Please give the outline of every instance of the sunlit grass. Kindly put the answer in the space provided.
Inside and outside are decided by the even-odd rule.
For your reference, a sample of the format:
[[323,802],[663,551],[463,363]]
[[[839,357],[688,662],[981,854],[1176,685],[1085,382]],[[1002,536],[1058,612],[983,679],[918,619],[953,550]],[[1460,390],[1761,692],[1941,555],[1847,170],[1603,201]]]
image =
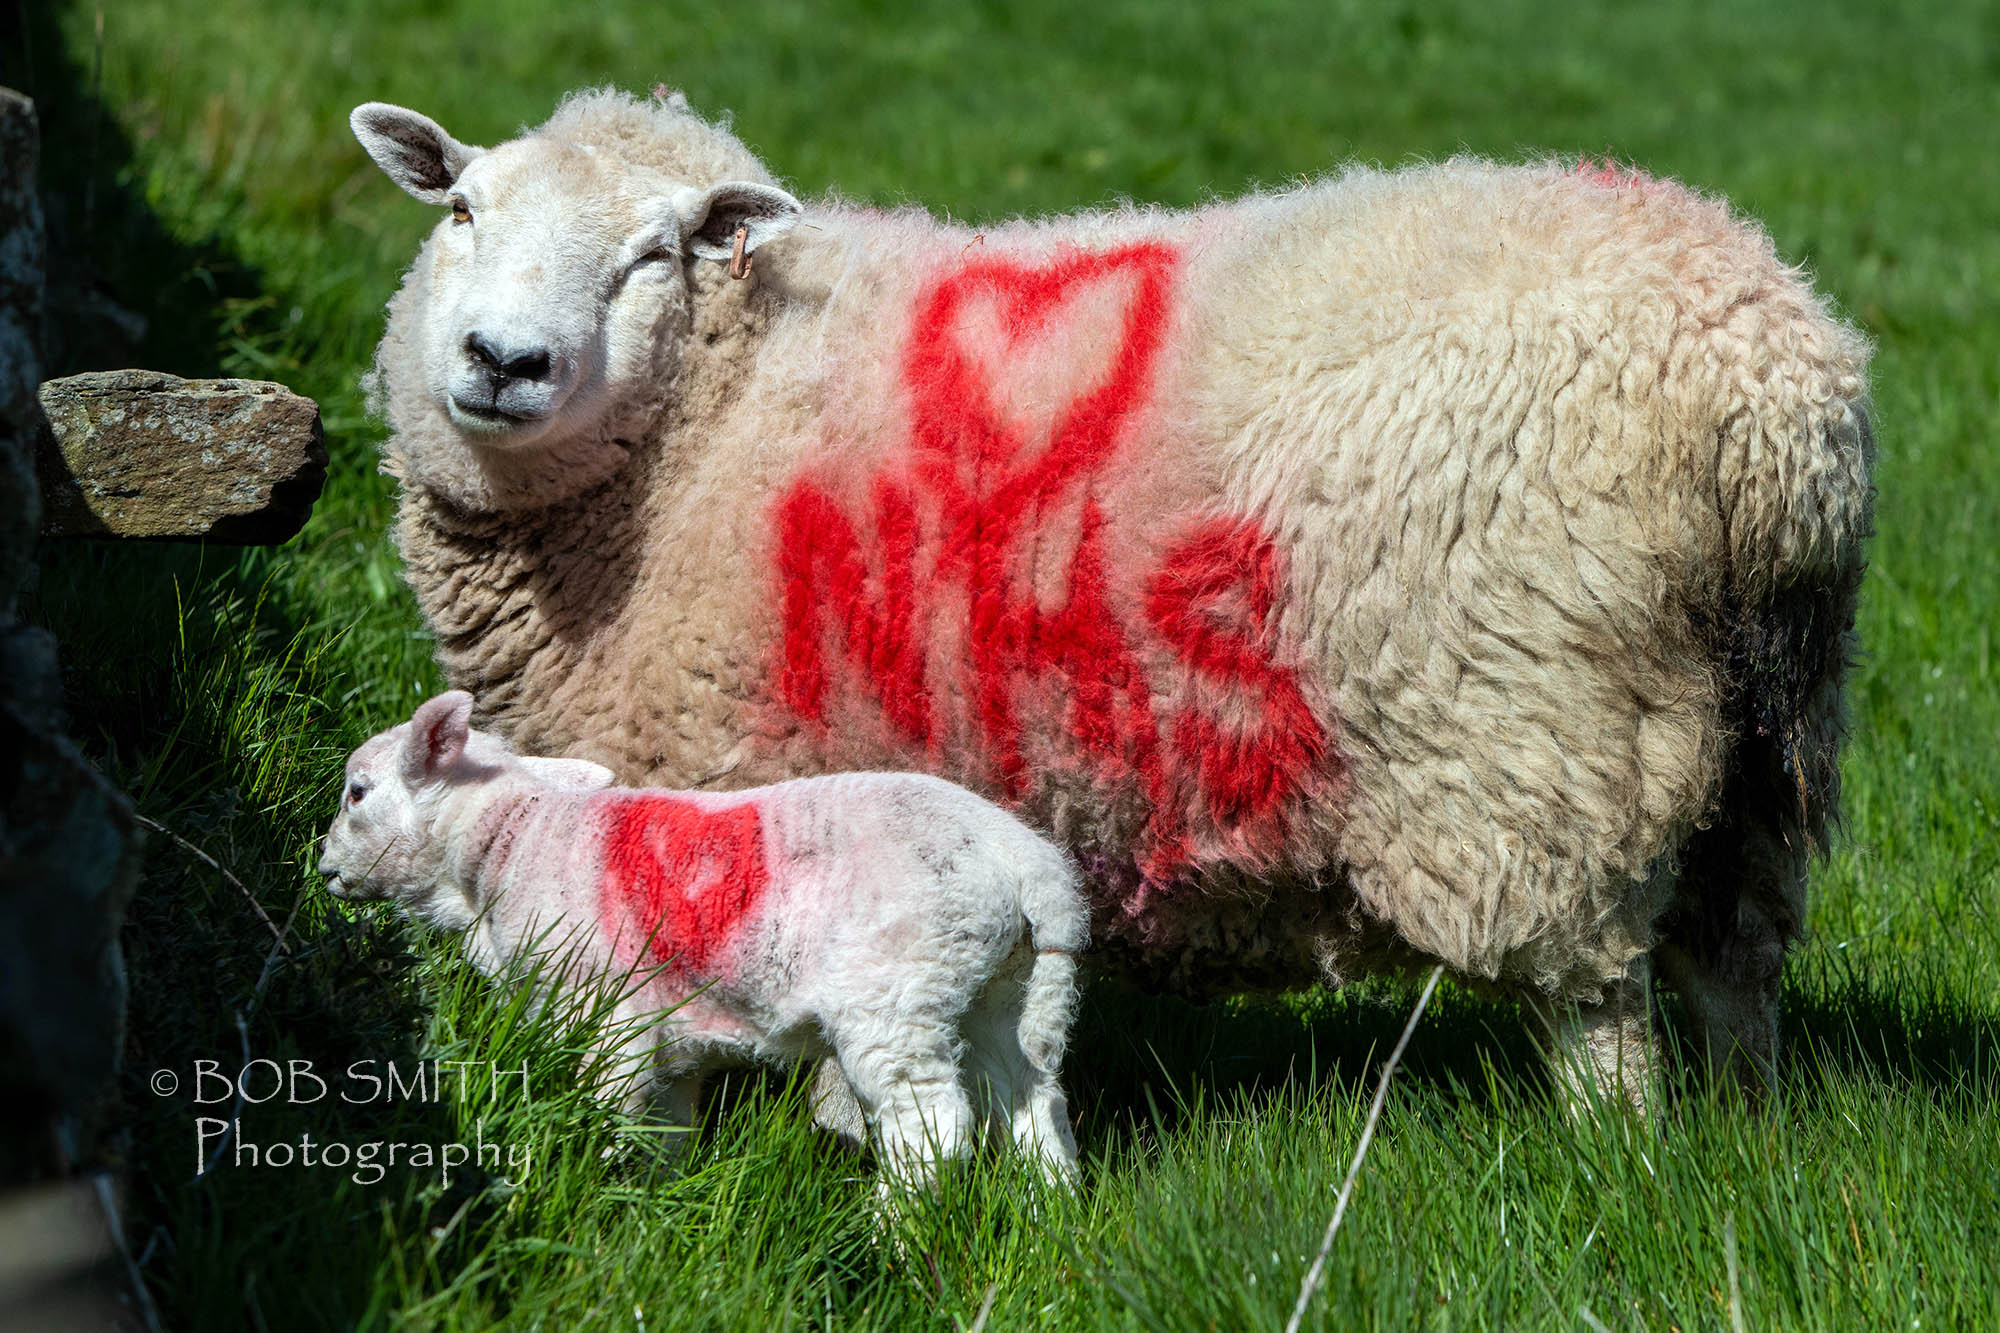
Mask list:
[[[1854,686],[1845,834],[1815,883],[1814,930],[1787,972],[1784,1096],[1761,1113],[1682,1087],[1657,1125],[1572,1120],[1555,1108],[1515,1011],[1460,987],[1440,992],[1399,1075],[1308,1327],[2000,1327],[1996,1014],[2000,1014],[2000,680],[1995,673],[2000,517],[1989,438],[2000,404],[2000,184],[1988,144],[2000,114],[2000,20],[1989,5],[1733,4],[1543,10],[1527,4],[1392,7],[1265,0],[1210,11],[1121,0],[1094,5],[590,7],[341,0],[312,6],[223,1],[106,7],[102,83],[93,100],[94,8],[24,7],[28,43],[0,54],[0,75],[41,102],[52,236],[151,324],[128,352],[61,336],[57,372],[115,355],[182,373],[275,377],[321,401],[333,467],[308,530],[282,551],[54,547],[29,610],[61,636],[74,733],[152,819],[230,871],[156,836],[126,934],[134,1001],[114,1151],[127,1168],[144,1271],[175,1327],[968,1327],[991,1292],[987,1327],[1277,1328],[1288,1314],[1359,1133],[1375,1070],[1413,996],[1395,985],[1199,1008],[1093,991],[1066,1074],[1087,1165],[1080,1195],[1053,1199],[991,1158],[955,1174],[882,1239],[869,1167],[810,1131],[799,1082],[745,1075],[722,1088],[681,1167],[655,1170],[646,1127],[611,1128],[579,1077],[587,1035],[471,972],[449,942],[329,902],[309,870],[347,750],[440,684],[390,541],[394,499],[358,387],[395,281],[432,217],[374,172],[345,130],[350,106],[377,98],[418,106],[470,141],[497,141],[583,83],[673,84],[735,124],[794,189],[989,218],[1129,198],[1184,206],[1360,158],[1388,163],[1455,153],[1608,153],[1734,199],[1875,339],[1880,501]],[[517,1186],[493,1172],[397,1170],[368,1185],[337,1169],[223,1167],[196,1180],[196,1117],[228,1110],[151,1093],[148,1075],[242,1054],[338,1072],[358,1061],[464,1060],[529,1072],[526,1086],[438,1100],[247,1106],[245,1138],[528,1144],[535,1164]],[[244,892],[287,932],[278,948]]]

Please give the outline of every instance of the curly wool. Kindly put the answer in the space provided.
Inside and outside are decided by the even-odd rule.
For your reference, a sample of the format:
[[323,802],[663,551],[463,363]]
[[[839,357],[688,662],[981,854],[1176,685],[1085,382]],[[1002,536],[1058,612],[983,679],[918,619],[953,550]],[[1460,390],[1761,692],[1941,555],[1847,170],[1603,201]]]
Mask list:
[[[1593,999],[1677,922],[1755,916],[1782,948],[1803,919],[1804,855],[1836,804],[1841,684],[1871,502],[1864,340],[1835,318],[1756,226],[1680,185],[1641,177],[1462,159],[1390,172],[1356,168],[1299,189],[1178,213],[1133,208],[970,230],[920,213],[811,204],[804,227],[764,249],[747,283],[691,262],[687,310],[666,320],[657,390],[601,433],[512,459],[469,451],[428,400],[406,331],[426,298],[423,255],[395,300],[378,364],[403,491],[399,544],[448,676],[522,749],[600,760],[629,782],[732,788],[844,768],[925,768],[999,797],[1095,865],[1100,958],[1180,990],[1296,983],[1421,954],[1477,976]],[[728,132],[680,109],[597,92],[569,101],[543,129],[664,167],[694,184],[769,176]],[[1755,874],[1677,875],[1749,844],[1778,847]],[[1767,665],[1811,663],[1779,699],[1744,654],[1756,642]],[[1760,759],[1745,726],[1780,726],[1794,758]],[[924,317],[957,282],[970,294],[926,342]],[[1238,578],[1200,571],[1202,543],[1237,552]],[[1803,639],[1774,634],[1800,597],[1817,608]],[[1144,262],[1110,256],[1166,254],[1155,313]],[[1156,601],[1178,567],[1183,605]]]

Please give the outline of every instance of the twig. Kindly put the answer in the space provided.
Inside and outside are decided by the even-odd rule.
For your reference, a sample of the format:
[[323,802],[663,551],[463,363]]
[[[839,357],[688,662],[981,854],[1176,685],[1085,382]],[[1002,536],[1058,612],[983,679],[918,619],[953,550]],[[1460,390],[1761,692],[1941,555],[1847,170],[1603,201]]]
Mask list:
[[205,1175],[214,1170],[235,1134],[237,1125],[244,1103],[244,1084],[246,1080],[243,1074],[250,1062],[250,1051],[246,1025],[242,1015],[239,1011],[234,1016],[235,1024],[239,1033],[242,1061],[236,1081],[236,1094],[226,1126],[215,1149],[199,1174]]
[[997,1283],[991,1283],[986,1289],[982,1303],[972,1323],[965,1333],[982,1333],[997,1296]]
[[1317,1254],[1302,1282],[1296,1305],[1286,1325],[1286,1333],[1296,1333],[1306,1308],[1322,1279],[1324,1267],[1385,1104],[1391,1078],[1440,979],[1444,969],[1441,963],[1433,969],[1397,1042],[1384,1065],[1366,1122]]
[[290,950],[285,938],[289,933],[304,902],[304,894],[297,896],[285,923],[267,954],[258,980],[254,988],[250,1006],[253,1012],[259,1007],[266,989],[273,975],[281,951],[289,956]]
[[1742,1314],[1736,1231],[1732,1212],[1726,1215],[1724,1235],[1726,1262],[1729,1291],[1729,1308],[1733,1333],[1745,1333],[1745,1322]]
[[284,935],[244,884],[214,857],[169,828],[145,816],[134,813],[136,821],[152,830],[166,835],[184,849],[212,867],[244,896],[257,916],[272,933],[279,946],[289,952],[289,946],[285,944]]
[[91,1183],[117,1249],[125,1265],[129,1284],[148,1333],[162,1333],[162,1326],[153,1299],[127,1242],[117,1191],[108,1172],[98,1172],[91,1177]]

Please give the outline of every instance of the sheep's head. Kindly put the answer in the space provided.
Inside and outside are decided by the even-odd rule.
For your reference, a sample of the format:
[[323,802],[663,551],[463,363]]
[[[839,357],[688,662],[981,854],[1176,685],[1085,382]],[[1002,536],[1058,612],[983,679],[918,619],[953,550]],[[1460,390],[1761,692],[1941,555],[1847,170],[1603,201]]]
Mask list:
[[[421,362],[421,391],[413,381],[390,385],[391,396],[421,393],[461,443],[478,455],[526,455],[617,434],[628,426],[617,413],[635,402],[655,402],[689,325],[688,265],[698,260],[728,262],[740,228],[749,253],[792,228],[801,210],[795,198],[772,185],[748,179],[696,185],[674,177],[613,134],[595,142],[588,131],[608,117],[636,114],[626,102],[601,94],[569,104],[549,126],[489,150],[462,144],[425,115],[383,103],[364,103],[349,118],[353,131],[373,160],[411,196],[446,210],[412,278],[423,286],[398,355]],[[707,134],[725,133],[687,116],[687,122]],[[746,153],[741,166],[761,171]]]
[[409,721],[379,734],[360,746],[347,761],[341,808],[324,840],[319,868],[336,898],[395,900],[417,917],[447,929],[464,929],[475,913],[465,886],[449,883],[450,838],[469,832],[479,815],[461,803],[467,795],[501,782],[565,791],[588,791],[610,786],[614,777],[608,769],[585,760],[517,756],[501,738],[469,728],[473,696],[457,690],[426,701]]

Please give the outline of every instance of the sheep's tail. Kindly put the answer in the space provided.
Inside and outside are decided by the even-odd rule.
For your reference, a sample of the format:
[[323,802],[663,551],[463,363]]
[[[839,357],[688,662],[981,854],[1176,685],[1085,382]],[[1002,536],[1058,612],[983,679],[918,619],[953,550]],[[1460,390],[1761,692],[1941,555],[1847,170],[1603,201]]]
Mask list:
[[1873,446],[1863,376],[1868,350],[1859,336],[1819,309],[1802,287],[1787,286],[1736,311],[1714,335],[1730,342],[1736,378],[1724,386],[1725,414],[1718,431],[1717,490],[1728,553],[1716,655],[1726,686],[1724,724],[1735,738],[1724,811],[1759,810],[1759,819],[1785,840],[1823,849],[1829,821],[1837,817],[1841,697],[1863,564],[1862,543],[1871,532]]
[[[1867,350],[1859,336],[1818,310],[1792,310],[1790,320],[1763,319],[1756,349],[1731,362],[1742,378],[1727,387],[1728,408],[1718,431],[1717,493],[1729,561],[1711,632],[1712,660],[1724,683],[1721,723],[1729,738],[1714,822],[1694,835],[1683,854],[1682,894],[1662,928],[1665,939],[1747,975],[1779,966],[1785,946],[1803,930],[1807,871],[1813,854],[1823,853],[1840,808],[1839,751],[1845,732],[1844,684],[1854,645],[1852,629],[1864,565],[1862,543],[1871,532],[1873,443],[1862,376]],[[1743,319],[1759,318],[1754,302],[1737,313]]]

